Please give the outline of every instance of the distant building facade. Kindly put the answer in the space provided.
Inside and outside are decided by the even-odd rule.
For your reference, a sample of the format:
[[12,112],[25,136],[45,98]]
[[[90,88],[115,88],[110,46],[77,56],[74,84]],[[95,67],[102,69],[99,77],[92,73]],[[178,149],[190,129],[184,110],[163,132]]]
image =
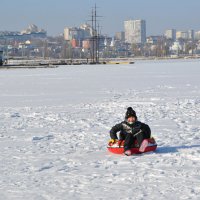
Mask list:
[[176,34],[176,39],[182,39],[187,40],[188,38],[188,32],[186,31],[177,31]]
[[83,49],[90,49],[90,48],[92,45],[91,46],[92,42],[90,39],[86,39],[88,40],[84,40],[82,41],[82,45]]
[[124,41],[125,41],[125,32],[121,31],[123,32],[116,32],[115,36],[115,40]]
[[30,26],[26,29],[20,32],[4,31],[0,32],[0,39],[3,40],[7,40],[22,41],[22,42],[27,40],[36,39],[43,39],[47,37],[47,33],[46,31],[42,29],[37,29],[39,28],[35,25],[28,25]]
[[200,40],[200,31],[198,31],[194,33],[194,39],[196,40]]
[[190,40],[194,40],[194,30],[188,30],[188,39]]
[[129,21],[124,21],[125,35],[125,41],[132,44],[133,43],[140,44],[144,44],[146,41],[146,21],[144,20],[127,20]]
[[195,38],[195,34],[194,30],[190,29],[192,30],[184,31],[177,31],[176,34],[176,38],[177,40],[181,39],[188,40],[194,40]]
[[43,39],[47,37],[47,34],[45,33],[33,33],[25,34],[17,33],[17,34],[14,32],[5,32],[7,33],[1,32],[0,35],[0,40],[7,40],[22,41],[30,40],[35,39]]
[[92,29],[91,29],[90,25],[86,24],[84,24],[79,27],[66,27],[64,30],[64,40],[70,40],[74,39],[79,40],[83,40],[88,38],[91,37],[92,33]]
[[67,40],[77,39],[78,40],[82,38],[81,30],[79,28],[75,27],[71,28],[65,28],[64,31],[64,39]]
[[163,41],[163,36],[149,36],[148,38],[147,36],[146,42],[147,44],[156,45],[157,45],[159,41]]
[[176,30],[174,29],[169,29],[165,31],[165,34],[164,34],[167,39],[170,39],[174,41],[176,40]]
[[183,46],[179,41],[175,41],[171,47],[170,48],[171,51],[176,54],[180,54],[178,53],[183,50]]

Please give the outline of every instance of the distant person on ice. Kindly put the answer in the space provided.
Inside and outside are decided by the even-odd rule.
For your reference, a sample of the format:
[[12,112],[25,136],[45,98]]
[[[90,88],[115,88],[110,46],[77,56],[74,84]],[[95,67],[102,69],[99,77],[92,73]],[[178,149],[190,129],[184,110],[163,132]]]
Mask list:
[[115,143],[118,142],[117,132],[119,132],[120,130],[119,137],[119,141],[125,140],[124,145],[124,154],[128,156],[132,155],[130,149],[135,146],[133,146],[135,142],[135,140],[137,140],[139,149],[140,152],[144,152],[146,147],[148,146],[148,140],[145,140],[151,137],[151,131],[148,125],[141,122],[137,120],[136,112],[131,108],[133,107],[128,107],[125,116],[125,120],[122,122],[113,126],[111,130],[110,131],[111,143]]

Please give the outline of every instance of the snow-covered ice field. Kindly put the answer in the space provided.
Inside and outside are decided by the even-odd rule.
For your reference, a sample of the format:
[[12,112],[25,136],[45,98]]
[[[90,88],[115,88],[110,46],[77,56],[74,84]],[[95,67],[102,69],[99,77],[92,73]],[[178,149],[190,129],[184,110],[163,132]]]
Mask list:
[[[0,70],[0,200],[63,200],[70,199],[74,200],[85,199],[142,199],[147,200],[168,199],[184,199],[200,200],[200,60],[180,60],[178,61],[153,61],[139,62],[133,65],[69,66],[52,69],[28,69]],[[110,127],[123,120],[127,106],[131,106],[136,110],[139,120],[149,124],[158,144],[158,148],[156,152],[127,157],[108,153],[106,148],[109,137]]]

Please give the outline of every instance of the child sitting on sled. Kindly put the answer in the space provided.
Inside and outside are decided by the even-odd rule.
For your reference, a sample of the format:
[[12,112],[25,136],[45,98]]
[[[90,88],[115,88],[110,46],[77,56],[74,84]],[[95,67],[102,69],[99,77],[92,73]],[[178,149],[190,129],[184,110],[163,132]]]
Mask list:
[[[128,107],[125,116],[125,120],[122,122],[113,126],[111,130],[110,131],[110,136],[111,138],[110,143],[116,143],[120,144],[120,142],[124,140],[124,154],[128,156],[131,155],[131,150],[130,150],[132,147],[139,147],[139,151],[142,152],[144,152],[146,147],[148,146],[148,140],[145,140],[151,137],[151,131],[148,125],[141,122],[137,120],[136,112],[131,108],[133,107]],[[134,146],[136,139],[139,146]],[[119,139],[118,141],[117,132],[119,132],[120,131],[119,135]]]

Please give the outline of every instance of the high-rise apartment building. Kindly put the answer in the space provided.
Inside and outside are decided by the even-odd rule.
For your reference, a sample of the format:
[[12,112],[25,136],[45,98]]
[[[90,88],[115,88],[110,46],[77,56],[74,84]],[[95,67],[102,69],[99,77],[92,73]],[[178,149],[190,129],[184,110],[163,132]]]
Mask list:
[[164,34],[167,39],[170,39],[174,41],[176,40],[176,30],[174,29],[169,29],[165,31],[165,34]]
[[125,41],[129,43],[133,43],[142,44],[146,42],[146,24],[145,20],[129,20],[124,22],[125,34]]
[[190,40],[194,40],[194,30],[188,30],[188,39]]

